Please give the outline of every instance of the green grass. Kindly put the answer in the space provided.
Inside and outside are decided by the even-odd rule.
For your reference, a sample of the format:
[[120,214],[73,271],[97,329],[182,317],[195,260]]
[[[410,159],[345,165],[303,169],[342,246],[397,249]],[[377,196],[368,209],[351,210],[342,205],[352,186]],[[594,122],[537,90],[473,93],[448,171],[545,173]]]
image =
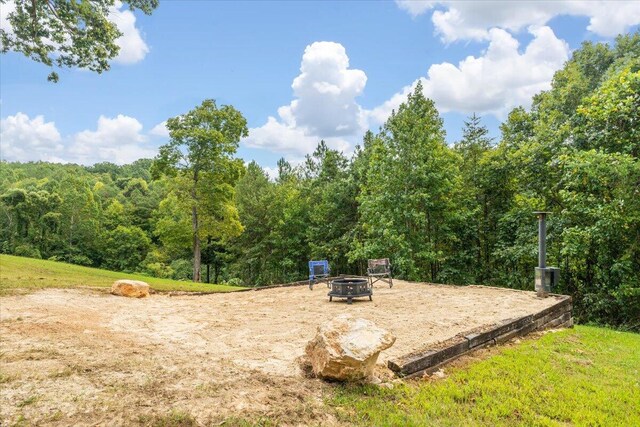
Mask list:
[[597,327],[578,326],[573,329],[547,334],[538,339],[526,340],[516,346],[493,350],[498,354],[481,361],[446,370],[449,377],[439,380],[409,381],[389,389],[372,386],[337,386],[335,395],[327,401],[336,411],[341,420],[358,425],[399,426],[521,425],[526,426],[595,425],[640,425],[640,335]]
[[86,267],[59,262],[4,255],[0,255],[0,294],[14,293],[17,289],[70,288],[85,286],[90,287],[110,287],[116,279],[130,279],[146,281],[154,289],[160,291],[224,292],[233,291],[243,288],[232,286],[207,284],[156,278],[143,275],[116,272],[107,270]]
[[152,427],[188,427],[197,426],[198,424],[193,416],[185,412],[173,409],[167,415],[141,415],[138,420],[139,424]]

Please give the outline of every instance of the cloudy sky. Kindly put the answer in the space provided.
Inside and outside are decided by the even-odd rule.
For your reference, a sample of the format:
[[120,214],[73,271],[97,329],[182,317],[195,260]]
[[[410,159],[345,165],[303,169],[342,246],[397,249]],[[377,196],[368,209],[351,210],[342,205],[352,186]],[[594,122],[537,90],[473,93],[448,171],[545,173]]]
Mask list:
[[[49,69],[11,52],[0,57],[0,146],[2,159],[12,161],[41,160],[90,164],[106,160],[120,164],[155,155],[157,148],[169,138],[163,123],[167,118],[186,112],[208,97],[238,108],[248,120],[251,135],[240,143],[239,156],[271,169],[282,156],[296,163],[312,150],[320,139],[349,154],[367,129],[376,130],[420,79],[427,95],[434,100],[445,121],[449,143],[459,139],[463,122],[470,113],[480,114],[494,136],[498,136],[498,126],[512,107],[529,106],[531,95],[548,88],[553,75],[584,40],[611,42],[617,34],[637,30],[640,23],[640,1],[411,1],[277,2],[163,1],[151,17],[131,12],[118,4],[109,15],[125,35],[118,40],[121,50],[110,71],[101,75],[79,70],[63,70],[58,85],[46,82]],[[1,6],[0,24],[4,29],[11,3]]]

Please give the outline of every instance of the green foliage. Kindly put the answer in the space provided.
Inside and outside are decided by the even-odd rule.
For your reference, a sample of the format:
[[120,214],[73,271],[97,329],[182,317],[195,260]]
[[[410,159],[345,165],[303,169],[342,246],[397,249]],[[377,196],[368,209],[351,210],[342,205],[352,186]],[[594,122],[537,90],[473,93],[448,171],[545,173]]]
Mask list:
[[14,251],[13,251],[15,255],[20,256],[32,258],[41,259],[42,258],[39,250],[27,244],[23,244],[16,247],[15,247]]
[[146,257],[142,263],[142,272],[146,274],[154,277],[165,278],[172,278],[175,272],[170,266],[166,264],[167,258],[158,250],[152,250],[148,252]]
[[120,225],[113,230],[106,232],[104,236],[104,246],[103,250],[104,256],[104,264],[108,269],[131,272],[137,270],[139,265],[146,257],[150,247],[151,242],[143,230],[136,226],[127,227]]
[[444,368],[448,378],[440,380],[426,380],[395,384],[393,390],[374,386],[339,386],[328,402],[334,407],[340,420],[348,424],[386,426],[443,426],[466,425],[490,426],[577,425],[640,425],[640,389],[638,385],[637,368],[640,364],[640,335],[620,332],[607,329],[577,326],[576,328],[546,335],[538,339],[526,341],[514,347],[495,350],[498,354],[479,362],[452,369]]
[[152,170],[154,177],[166,176],[171,177],[171,189],[174,194],[173,207],[182,213],[183,217],[167,224],[174,227],[184,225],[184,215],[190,215],[193,250],[193,280],[198,283],[201,279],[201,241],[209,239],[224,240],[237,235],[242,231],[234,201],[234,186],[244,171],[242,160],[232,158],[238,146],[240,138],[248,135],[246,121],[240,112],[231,106],[225,105],[218,109],[215,100],[205,100],[202,104],[185,114],[169,119],[167,123],[171,139],[169,143],[160,147],[160,152],[153,163]]
[[578,319],[583,320],[598,319],[615,324],[624,324],[636,330],[640,329],[640,232],[640,161],[628,155],[619,153],[612,154],[591,150],[564,155],[559,159],[563,178],[558,184],[562,208],[558,244],[566,265],[565,289],[576,297]]
[[117,199],[113,199],[109,205],[104,209],[103,218],[103,224],[106,229],[112,230],[121,225],[129,225],[130,221],[125,214],[125,208],[123,204]]
[[442,279],[452,255],[451,249],[456,239],[452,229],[459,218],[457,214],[457,202],[460,191],[458,156],[446,146],[443,125],[433,102],[422,95],[422,87],[419,83],[415,90],[385,124],[380,134],[365,148],[368,161],[365,181],[362,185],[359,198],[359,212],[364,235],[361,245],[353,256],[373,258],[392,257],[399,275],[414,280],[428,278],[433,281]]
[[272,259],[270,240],[270,224],[274,219],[270,212],[270,205],[274,189],[266,174],[257,163],[251,162],[248,166],[246,172],[236,185],[236,199],[240,220],[244,227],[243,233],[231,240],[231,246],[236,255],[236,260],[233,267],[233,272],[248,284],[255,284],[270,283],[272,279],[271,266],[266,265],[271,263]]
[[[33,60],[51,67],[74,67],[83,68],[100,73],[110,68],[109,61],[117,56],[119,49],[115,40],[123,35],[114,23],[108,19],[109,10],[114,7],[116,0],[70,1],[45,1],[11,0],[15,8],[6,16],[11,30],[0,29],[0,36],[2,53],[12,51],[21,53]],[[124,0],[131,10],[138,9],[150,15],[158,4],[158,0]],[[48,81],[57,82],[59,78],[54,70],[48,77]],[[10,0],[0,0],[3,7]]]
[[74,254],[67,257],[68,262],[79,265],[84,266],[90,266],[93,264],[92,260],[88,257],[84,255],[80,254]]
[[640,225],[638,221],[639,175],[637,122],[640,118],[640,77],[637,58],[640,53],[640,33],[617,37],[615,46],[585,44],[555,76],[551,90],[536,96],[531,114],[516,108],[502,126],[503,137],[497,149],[504,153],[503,161],[513,193],[503,212],[499,213],[497,246],[494,255],[498,261],[492,277],[496,284],[530,289],[530,266],[535,264],[535,224],[530,211],[543,209],[551,211],[548,236],[549,262],[561,267],[561,285],[557,291],[571,294],[574,298],[577,317],[580,321],[594,321],[636,329],[640,328],[640,295],[638,285],[640,281]]
[[191,280],[192,276],[192,268],[193,266],[191,261],[184,259],[176,259],[171,262],[170,267],[172,271],[171,278],[177,280]]
[[494,253],[497,244],[495,232],[499,215],[504,212],[505,201],[512,195],[509,190],[508,175],[501,160],[501,153],[491,148],[492,139],[488,137],[488,129],[481,124],[481,118],[473,114],[465,124],[462,139],[453,148],[461,157],[460,170],[462,182],[461,200],[463,209],[459,209],[461,219],[455,230],[458,238],[454,245],[457,256],[451,260],[449,269],[450,281],[461,284],[474,283],[480,284],[489,282],[493,271]]
[[190,251],[192,242],[191,219],[188,214],[180,203],[175,193],[169,193],[165,199],[161,201],[157,210],[154,215],[155,219],[154,235],[158,237],[164,248],[167,252],[175,254],[184,254]]
[[234,155],[240,138],[246,135],[246,121],[236,109],[207,100],[186,114],[167,120],[171,138],[154,161],[145,158],[124,167],[105,162],[88,167],[39,163],[0,163],[0,252],[99,266],[105,266],[184,280],[199,276],[201,260],[213,281],[232,280],[253,286],[306,279],[309,259],[328,259],[334,274],[364,274],[367,258],[390,258],[397,278],[465,284],[482,284],[532,290],[537,255],[536,210],[548,210],[548,264],[561,268],[560,286],[554,291],[573,295],[576,318],[640,331],[640,177],[638,124],[640,120],[640,32],[617,37],[614,46],[586,42],[554,77],[551,88],[535,96],[531,111],[516,107],[501,126],[502,137],[494,144],[480,118],[474,114],[465,123],[462,139],[450,148],[445,142],[442,122],[433,102],[423,96],[420,84],[377,133],[367,132],[351,158],[321,142],[296,168],[282,158],[278,163],[278,176],[273,180],[254,162],[245,167]]
[[576,111],[576,145],[582,149],[600,148],[611,153],[624,153],[632,155],[636,158],[640,157],[640,132],[638,124],[640,123],[640,59],[636,58],[633,63],[614,73],[590,96],[585,98]]
[[314,259],[327,259],[335,274],[352,271],[356,268],[355,264],[348,261],[348,255],[351,250],[352,238],[352,231],[357,225],[357,206],[356,199],[358,192],[357,184],[351,177],[351,171],[349,161],[342,153],[328,148],[322,140],[313,154],[308,155],[304,169],[305,178],[303,188],[308,198],[309,214],[307,229],[307,239],[309,243],[310,257]]
[[270,182],[265,172],[254,162],[249,165],[246,173],[239,181],[236,188],[238,209],[245,231],[231,241],[232,250],[235,254],[236,260],[231,267],[229,275],[241,278],[245,284],[257,285],[262,284],[283,283],[304,278],[308,271],[306,266],[310,256],[307,238],[308,214],[309,216],[308,201],[302,186],[302,180],[286,161],[279,161],[281,172],[276,183]]

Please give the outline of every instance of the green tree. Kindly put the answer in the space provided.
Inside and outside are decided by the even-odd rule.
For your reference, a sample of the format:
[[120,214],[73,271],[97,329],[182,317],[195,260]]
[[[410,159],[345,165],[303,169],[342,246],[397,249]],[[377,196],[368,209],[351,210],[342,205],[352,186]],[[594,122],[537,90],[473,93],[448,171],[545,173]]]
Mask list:
[[243,225],[244,231],[231,241],[231,249],[236,257],[231,269],[233,275],[239,277],[246,284],[253,286],[266,283],[270,283],[275,279],[272,270],[273,250],[270,238],[273,224],[276,219],[271,211],[271,205],[273,200],[275,184],[269,181],[267,174],[256,162],[251,162],[248,166],[245,174],[238,182],[236,188],[236,198],[240,221]]
[[305,179],[303,183],[309,206],[309,223],[307,227],[307,239],[309,243],[311,257],[315,259],[328,259],[333,270],[336,274],[352,272],[356,268],[349,260],[347,254],[351,250],[352,232],[357,222],[357,187],[355,182],[350,176],[350,167],[348,159],[340,151],[329,149],[325,142],[321,141],[314,152],[307,156],[304,168]]
[[625,153],[606,153],[602,151],[590,150],[563,155],[559,160],[559,167],[563,170],[562,179],[557,185],[562,205],[560,234],[557,239],[565,266],[564,291],[574,295],[577,315],[580,320],[595,320],[606,323],[624,324],[637,331],[640,327],[640,161]]
[[114,198],[104,211],[103,214],[103,225],[107,230],[111,230],[115,229],[119,225],[127,226],[130,225],[129,219],[125,213],[124,205]]
[[60,255],[64,255],[68,262],[88,265],[96,262],[99,258],[98,241],[100,222],[100,211],[91,189],[85,177],[68,175],[58,185],[59,196],[62,200],[59,211],[61,213],[60,232],[61,238],[65,241]]
[[166,253],[170,254],[175,258],[181,258],[193,251],[193,247],[192,226],[189,212],[179,200],[178,196],[175,192],[171,192],[160,203],[158,208],[154,213],[154,236],[158,238],[162,245]]
[[124,271],[131,272],[135,271],[139,268],[141,263],[146,257],[151,245],[148,236],[138,227],[133,226],[127,227],[120,225],[113,230],[106,232],[103,237],[104,245],[103,251],[104,255],[104,267],[118,271]]
[[308,274],[308,263],[310,254],[307,230],[309,225],[309,196],[305,191],[298,173],[292,173],[286,176],[280,176],[274,188],[273,197],[269,206],[269,212],[271,216],[269,241],[273,252],[271,258],[270,267],[273,274],[271,281],[283,283],[299,280]]
[[481,118],[474,114],[464,123],[462,139],[456,144],[454,148],[461,158],[460,169],[463,182],[462,198],[465,208],[460,210],[460,215],[464,216],[456,233],[459,238],[459,244],[456,250],[456,256],[451,262],[456,265],[455,270],[459,272],[457,280],[463,283],[476,283],[480,284],[489,282],[492,260],[491,252],[493,248],[492,230],[495,225],[492,215],[492,205],[497,194],[502,188],[494,157],[488,130],[481,122]]
[[275,183],[270,181],[264,171],[255,162],[249,165],[246,173],[237,185],[237,201],[240,215],[245,231],[232,241],[232,248],[235,258],[231,268],[232,275],[236,275],[249,285],[257,285],[288,282],[304,278],[308,271],[306,266],[310,256],[308,236],[310,208],[308,195],[299,169],[291,167],[289,163],[282,159],[278,163],[280,173]]
[[[115,6],[116,0],[75,1],[71,0],[0,0],[3,8],[14,5],[7,17],[11,30],[0,29],[0,37],[2,53],[12,51],[21,53],[33,60],[49,66],[83,68],[100,73],[110,68],[109,61],[117,56],[119,49],[115,40],[123,35],[114,23],[108,19],[109,9]],[[150,15],[158,4],[158,0],[124,0],[131,10],[138,9]],[[56,83],[60,76],[53,70],[47,79]]]
[[637,274],[639,262],[637,213],[638,187],[638,137],[635,124],[638,120],[638,57],[640,53],[640,33],[618,37],[614,45],[585,43],[554,77],[551,89],[536,96],[530,113],[516,108],[502,126],[502,139],[494,157],[506,180],[502,186],[510,190],[497,199],[504,202],[491,209],[497,220],[492,272],[498,284],[530,290],[532,281],[531,267],[537,262],[535,223],[531,211],[542,209],[552,211],[548,223],[548,263],[562,268],[560,291],[574,296],[577,317],[583,321],[593,321],[639,328],[638,278]]
[[411,280],[442,280],[451,274],[446,267],[453,254],[450,249],[456,238],[453,232],[454,224],[459,220],[457,203],[460,193],[460,177],[458,167],[458,156],[446,145],[443,124],[433,101],[424,97],[421,84],[419,82],[415,90],[387,121],[378,137],[381,142],[373,144],[370,155],[366,184],[359,197],[361,219],[366,237],[359,256],[375,258],[386,257],[393,258],[398,273]]
[[636,57],[633,63],[614,73],[590,96],[583,99],[583,103],[578,108],[575,122],[576,145],[582,149],[601,148],[611,153],[627,153],[637,158],[640,157],[640,59]]
[[0,200],[2,204],[4,214],[3,219],[3,233],[10,251],[15,245],[15,241],[28,235],[29,227],[29,223],[27,215],[24,208],[27,200],[27,191],[20,188],[12,188],[0,196]]
[[205,100],[202,104],[185,114],[169,119],[166,124],[170,134],[170,142],[162,146],[153,166],[156,176],[163,174],[171,176],[174,191],[178,194],[178,202],[191,213],[193,260],[193,280],[197,282],[201,281],[201,241],[209,237],[223,240],[238,234],[242,231],[234,201],[234,186],[244,170],[243,162],[233,158],[238,146],[240,138],[248,135],[246,121],[240,112],[231,106],[223,106],[219,109],[214,100]]

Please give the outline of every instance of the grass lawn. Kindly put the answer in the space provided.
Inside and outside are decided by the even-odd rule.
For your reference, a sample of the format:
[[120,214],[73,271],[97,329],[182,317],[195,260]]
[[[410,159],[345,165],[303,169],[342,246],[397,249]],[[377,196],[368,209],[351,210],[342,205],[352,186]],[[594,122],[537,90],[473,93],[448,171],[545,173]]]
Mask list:
[[336,392],[328,401],[341,421],[358,425],[403,426],[523,425],[529,426],[591,425],[596,426],[640,426],[640,335],[595,327],[577,326],[573,329],[547,334],[538,339],[527,339],[516,345],[489,351],[493,355],[478,362],[460,362],[455,366],[444,369],[448,377],[444,379],[407,381],[389,389],[372,386],[336,386]]
[[238,290],[243,288],[232,286],[186,282],[168,279],[162,279],[136,274],[121,273],[107,270],[86,267],[59,262],[4,255],[0,255],[0,295],[4,294],[13,293],[18,289],[61,288],[70,288],[82,286],[97,287],[110,287],[116,279],[132,279],[145,281],[154,289],[160,291],[225,292]]

